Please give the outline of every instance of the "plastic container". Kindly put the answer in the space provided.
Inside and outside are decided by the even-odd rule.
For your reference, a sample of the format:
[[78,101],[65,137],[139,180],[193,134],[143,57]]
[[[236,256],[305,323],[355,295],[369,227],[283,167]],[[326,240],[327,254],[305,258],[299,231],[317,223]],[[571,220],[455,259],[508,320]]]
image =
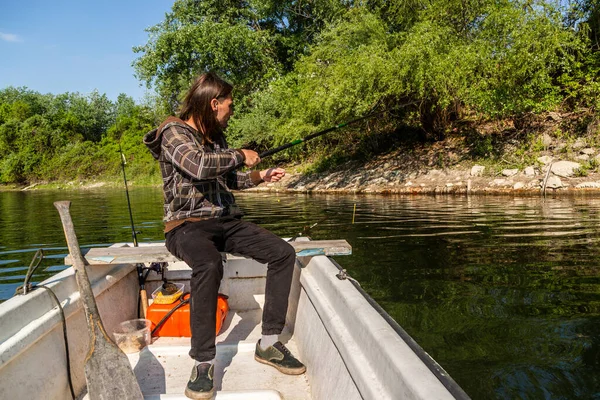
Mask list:
[[164,295],[162,292],[163,290],[161,285],[152,293],[153,303],[160,304],[171,304],[178,300],[181,295],[183,294],[184,284],[180,283],[175,283],[178,289],[174,294]]
[[121,350],[126,353],[133,353],[139,351],[151,343],[151,321],[147,319],[135,319],[122,322],[117,329],[113,332],[116,343]]
[[[190,304],[186,303],[173,312],[163,324],[153,335],[160,337],[191,337],[190,318]],[[154,302],[148,307],[147,318],[152,321],[152,329],[174,308],[182,302],[178,301],[173,304],[158,304]],[[219,294],[217,303],[216,328],[216,333],[218,336],[229,310],[227,295]],[[189,294],[185,294],[185,299],[189,298]]]

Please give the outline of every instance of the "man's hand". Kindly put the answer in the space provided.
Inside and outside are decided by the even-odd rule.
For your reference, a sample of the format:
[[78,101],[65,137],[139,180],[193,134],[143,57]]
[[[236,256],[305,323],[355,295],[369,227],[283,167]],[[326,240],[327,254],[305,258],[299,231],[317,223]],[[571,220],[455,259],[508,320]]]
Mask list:
[[252,167],[256,165],[261,161],[259,156],[258,153],[252,150],[244,149],[239,150],[244,154],[245,158],[244,164],[248,167]]
[[268,182],[277,182],[281,180],[285,175],[285,170],[281,168],[272,168],[264,170],[263,170],[258,173],[260,173],[260,177],[263,181]]

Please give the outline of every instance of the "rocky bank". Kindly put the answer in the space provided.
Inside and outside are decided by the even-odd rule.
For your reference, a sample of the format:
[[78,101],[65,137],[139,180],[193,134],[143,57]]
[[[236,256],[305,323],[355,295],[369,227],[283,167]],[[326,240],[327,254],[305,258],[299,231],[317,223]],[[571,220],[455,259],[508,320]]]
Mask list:
[[493,157],[474,157],[473,149],[480,145],[467,135],[457,135],[440,142],[430,143],[409,142],[399,145],[396,149],[372,158],[366,162],[350,161],[327,172],[308,174],[295,173],[293,168],[288,168],[289,174],[282,182],[261,185],[254,190],[267,191],[365,193],[396,194],[513,194],[517,195],[564,194],[600,194],[600,122],[594,118],[587,126],[582,135],[566,134],[561,129],[565,120],[561,115],[551,113],[536,124],[518,129],[511,122],[498,129],[490,129],[480,125],[476,134],[494,153]]

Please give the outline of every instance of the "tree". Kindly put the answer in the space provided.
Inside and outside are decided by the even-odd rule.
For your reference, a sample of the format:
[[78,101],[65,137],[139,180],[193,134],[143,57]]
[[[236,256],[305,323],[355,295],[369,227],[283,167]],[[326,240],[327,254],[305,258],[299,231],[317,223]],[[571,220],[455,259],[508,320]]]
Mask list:
[[133,63],[137,77],[146,83],[148,87],[155,86],[159,94],[168,101],[172,111],[176,108],[182,92],[188,88],[192,79],[201,72],[215,71],[234,84],[238,96],[243,97],[265,85],[282,74],[290,71],[298,57],[304,53],[320,29],[345,11],[349,6],[340,1],[322,0],[309,2],[264,0],[209,0],[205,1],[177,0],[164,21],[148,29],[149,37],[148,43],[134,48],[141,56]]

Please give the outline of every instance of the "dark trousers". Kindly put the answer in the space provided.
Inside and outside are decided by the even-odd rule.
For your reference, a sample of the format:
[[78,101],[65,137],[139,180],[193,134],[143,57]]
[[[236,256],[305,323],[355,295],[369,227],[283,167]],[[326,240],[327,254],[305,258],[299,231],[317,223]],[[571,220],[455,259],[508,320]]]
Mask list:
[[262,319],[262,335],[280,334],[284,326],[288,305],[288,300],[295,261],[295,252],[292,246],[272,233],[256,225],[233,216],[229,216],[197,222],[187,222],[166,234],[166,247],[172,254],[186,262],[192,268],[191,287],[191,347],[190,356],[197,361],[207,361],[215,358],[216,350],[215,344],[216,314],[218,289],[223,275],[222,252],[239,254],[268,265],[265,292],[265,301]]

